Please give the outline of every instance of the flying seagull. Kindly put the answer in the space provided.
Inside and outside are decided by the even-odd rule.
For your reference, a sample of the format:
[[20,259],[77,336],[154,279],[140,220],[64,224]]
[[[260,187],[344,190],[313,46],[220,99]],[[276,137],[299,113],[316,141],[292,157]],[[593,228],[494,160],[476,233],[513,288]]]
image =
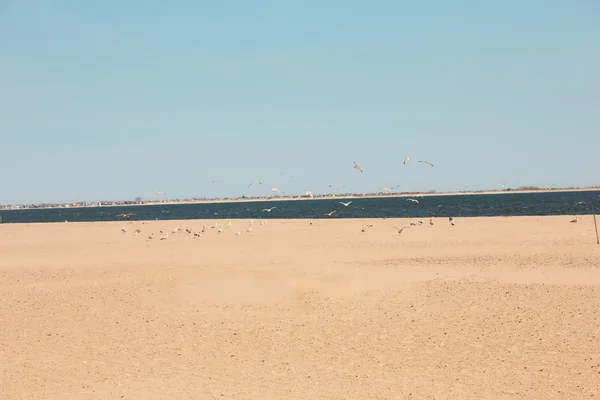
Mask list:
[[362,173],[363,171],[359,165],[355,162],[353,162],[354,164],[354,168],[358,170]]
[[259,181],[255,181],[253,182],[251,182],[248,186],[249,189],[252,185],[260,185],[263,183]]
[[351,201],[346,202],[348,203],[340,202],[338,203],[342,205],[346,207],[347,207],[353,202]]
[[419,202],[418,200],[410,198],[406,199],[406,201],[410,201],[418,204]]
[[264,212],[267,211],[265,212],[270,212],[277,207],[275,207],[276,206],[269,208],[260,210]]
[[329,213],[323,214],[321,215],[325,216],[332,216],[335,212],[336,214],[337,210],[334,210]]
[[409,226],[405,226],[401,228],[400,228],[394,226],[394,228],[398,230],[398,234],[400,235],[404,229],[409,228]]
[[271,188],[271,191],[276,192],[281,192],[280,189],[276,188]]
[[423,160],[424,161],[419,161],[419,162],[427,164],[433,167],[433,164],[431,162]]
[[410,157],[406,157],[403,162],[403,164],[407,164],[411,159]]

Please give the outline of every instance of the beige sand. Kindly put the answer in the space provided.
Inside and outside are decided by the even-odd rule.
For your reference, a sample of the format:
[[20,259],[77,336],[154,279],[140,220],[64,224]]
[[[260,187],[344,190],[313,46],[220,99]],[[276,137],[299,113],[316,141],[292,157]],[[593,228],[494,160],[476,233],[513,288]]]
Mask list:
[[[179,399],[229,398],[248,399],[580,399],[600,396],[600,246],[596,244],[592,216],[584,216],[577,224],[564,217],[476,218],[457,219],[455,227],[441,219],[397,233],[393,226],[407,225],[406,219],[346,220],[284,220],[256,221],[252,233],[246,233],[247,220],[232,220],[233,226],[220,234],[210,227],[200,240],[184,233],[171,234],[168,240],[147,240],[148,233],[180,226],[200,230],[202,221],[126,222],[127,234],[121,234],[122,223],[81,223],[0,225],[0,391],[2,399]],[[143,229],[140,235],[131,234],[137,228]],[[373,224],[362,233],[362,225]]]

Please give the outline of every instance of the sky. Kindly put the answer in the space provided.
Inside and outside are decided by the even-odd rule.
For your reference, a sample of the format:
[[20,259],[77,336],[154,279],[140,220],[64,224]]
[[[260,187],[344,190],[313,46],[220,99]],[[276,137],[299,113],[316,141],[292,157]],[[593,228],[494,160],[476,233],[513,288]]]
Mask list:
[[[346,193],[368,193],[395,186],[400,191],[447,191],[536,185],[561,187],[600,185],[600,3],[595,0],[507,0],[500,2],[431,0],[427,2],[335,0],[323,1],[158,1],[0,0],[0,167],[3,171],[0,189],[0,204],[146,199],[153,200],[161,190],[170,198],[265,196],[275,187],[289,195],[333,192],[329,185],[343,186]],[[363,174],[353,168],[353,160],[363,168]],[[264,184],[247,188],[253,180]]]

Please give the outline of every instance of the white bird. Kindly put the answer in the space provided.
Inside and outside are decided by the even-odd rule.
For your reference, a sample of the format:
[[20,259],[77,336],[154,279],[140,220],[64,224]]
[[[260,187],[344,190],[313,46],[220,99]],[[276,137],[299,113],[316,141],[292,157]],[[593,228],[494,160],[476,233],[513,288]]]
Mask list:
[[407,164],[411,159],[410,157],[406,157],[403,162],[403,164]]
[[270,212],[277,207],[274,207],[276,206],[269,208],[261,210],[261,211],[266,212],[264,211],[269,212]]
[[217,228],[218,227],[218,223],[216,222],[210,227],[213,228]]
[[409,198],[407,199],[406,200],[406,201],[410,201],[415,203],[419,203],[419,201],[415,199]]
[[306,190],[305,195],[310,197],[311,198],[315,197],[314,196],[312,192],[311,191],[307,191]]
[[248,233],[252,231],[252,227],[250,226],[246,229],[246,233],[247,231]]
[[236,236],[240,236],[241,235],[241,231],[240,233],[239,231],[235,233]]
[[232,224],[230,220],[226,226],[227,228],[232,226]]
[[581,217],[576,216],[578,217],[574,217],[576,218],[570,221],[572,223],[577,223],[580,218]]
[[420,163],[424,163],[429,165],[433,167],[433,164],[431,162],[423,160],[424,161],[419,161]]
[[126,233],[126,229],[124,225],[122,228],[122,233]]
[[220,227],[217,232],[218,233],[222,233],[223,232],[223,228],[221,227]]
[[157,191],[156,194],[159,195],[166,195],[166,192]]
[[353,162],[354,164],[354,169],[356,169],[362,173],[363,171],[361,167],[355,162]]
[[332,216],[335,212],[336,214],[337,210],[334,210],[328,213],[322,214],[324,216]]
[[280,193],[281,192],[280,189],[276,188],[271,188],[271,191],[275,192],[279,192]]
[[141,229],[137,229],[134,231],[134,235],[136,235],[140,233],[141,233]]
[[169,237],[169,235],[168,232],[165,236],[161,237],[161,240],[167,240]]
[[352,202],[353,201],[349,201],[345,203],[343,202],[339,202],[339,204],[344,205],[342,206],[348,207]]
[[260,185],[263,183],[259,181],[255,181],[253,182],[251,182],[248,186],[249,189],[252,185]]
[[434,224],[434,223],[432,218],[431,217],[429,223],[432,227]]

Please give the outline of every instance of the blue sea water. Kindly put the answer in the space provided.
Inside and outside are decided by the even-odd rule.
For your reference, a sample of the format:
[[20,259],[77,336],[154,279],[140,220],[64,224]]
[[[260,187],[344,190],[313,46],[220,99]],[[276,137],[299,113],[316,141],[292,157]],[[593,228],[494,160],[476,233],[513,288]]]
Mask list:
[[[379,197],[375,198],[291,200],[195,204],[169,204],[134,206],[120,206],[77,208],[4,210],[0,213],[2,223],[20,223],[65,222],[114,221],[121,220],[120,214],[134,214],[128,220],[174,220],[197,219],[267,219],[271,218],[292,219],[337,218],[415,218],[442,217],[519,216],[574,215],[591,214],[593,204],[600,210],[600,191],[562,192],[553,191],[538,193],[519,193],[456,195],[413,197],[418,203],[410,201],[403,197]],[[339,203],[353,201],[348,207]],[[271,212],[261,211],[275,206]],[[323,215],[335,210],[331,217]]]

